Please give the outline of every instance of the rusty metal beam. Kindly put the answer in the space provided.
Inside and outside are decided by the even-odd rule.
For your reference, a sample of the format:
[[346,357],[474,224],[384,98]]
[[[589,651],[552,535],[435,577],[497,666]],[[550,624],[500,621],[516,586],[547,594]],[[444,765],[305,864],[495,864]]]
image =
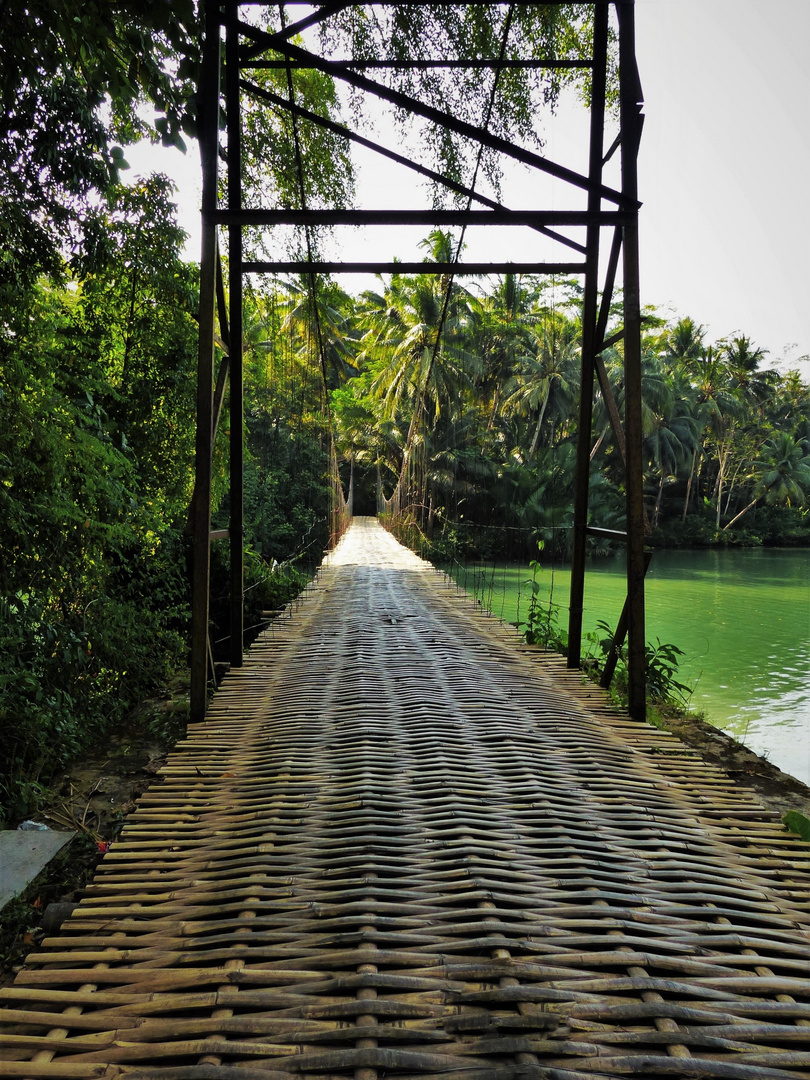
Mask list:
[[[642,429],[641,340],[641,315],[639,274],[638,220],[624,226],[623,246],[624,355],[626,460],[628,625],[628,690],[630,715],[639,720],[646,719],[646,658],[644,580],[645,576]],[[617,5],[619,25],[620,93],[621,125],[623,134],[621,164],[622,188],[629,200],[637,204],[637,157],[641,131],[641,110],[643,101],[635,54],[635,9],[632,0]]]
[[[229,596],[230,625],[229,657],[232,668],[241,667],[243,662],[244,614],[244,493],[243,314],[242,225],[234,221],[228,229],[229,245],[228,275],[229,279],[229,373],[230,383],[229,406]],[[238,55],[239,35],[236,26],[238,15],[238,0],[229,0],[225,53],[225,81],[228,151],[227,191],[229,207],[238,211],[242,206],[242,189],[241,116]]]
[[[610,687],[618,661],[621,649],[627,636],[629,620],[629,596],[624,603],[611,644],[600,680],[600,685],[606,689]],[[651,552],[646,552],[644,558],[644,574],[646,575],[651,559]]]
[[589,495],[591,439],[594,392],[594,376],[597,341],[600,229],[597,223],[601,206],[601,190],[607,73],[608,9],[603,6],[594,13],[594,63],[591,94],[591,123],[590,128],[588,209],[595,219],[588,227],[585,284],[583,302],[580,390],[578,416],[570,594],[567,665],[577,669],[581,663],[581,653]]
[[[333,15],[348,7],[354,6],[353,0],[333,0],[332,2],[320,4],[315,11],[296,22],[284,27],[271,35],[279,41],[291,39],[311,27],[317,25]],[[237,60],[240,58],[237,53]]]
[[[464,70],[491,69],[534,70],[541,69],[555,70],[588,69],[593,65],[590,60],[565,60],[543,59],[539,60],[510,58],[498,59],[477,58],[466,60],[443,59],[439,60],[399,60],[357,59],[329,60],[335,67],[365,70]],[[311,70],[311,65],[303,62],[290,62],[279,60],[258,60],[254,62],[243,58],[242,67],[246,70],[286,70],[288,66],[293,70]]]
[[406,226],[433,225],[478,227],[553,224],[564,226],[586,226],[593,223],[601,225],[621,225],[633,221],[633,215],[623,211],[555,210],[511,210],[504,208],[474,211],[465,209],[429,209],[412,210],[390,209],[365,210],[348,208],[330,209],[220,209],[214,215],[214,220],[221,225],[275,226],[280,225],[347,226]]
[[217,182],[220,46],[219,23],[219,7],[215,0],[205,0],[205,39],[201,87],[200,148],[202,167],[202,213],[198,363],[195,493],[193,504],[193,573],[190,714],[193,721],[201,720],[206,713],[208,683],[211,483],[213,419],[213,367],[215,342],[216,276],[217,253],[216,226],[211,215],[216,208]]

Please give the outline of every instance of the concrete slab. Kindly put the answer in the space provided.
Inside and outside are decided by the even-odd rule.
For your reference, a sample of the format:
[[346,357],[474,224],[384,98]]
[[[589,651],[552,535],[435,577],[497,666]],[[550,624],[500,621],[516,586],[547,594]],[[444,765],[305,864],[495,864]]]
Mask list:
[[47,865],[50,861],[77,833],[48,830],[49,831],[27,831],[7,830],[0,832],[0,910],[12,899],[24,891],[27,886]]

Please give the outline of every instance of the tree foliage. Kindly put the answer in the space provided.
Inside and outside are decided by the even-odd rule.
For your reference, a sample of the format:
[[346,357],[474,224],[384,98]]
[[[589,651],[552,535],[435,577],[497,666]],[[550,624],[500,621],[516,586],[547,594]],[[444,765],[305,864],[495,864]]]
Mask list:
[[[90,255],[100,229],[95,211],[109,183],[116,181],[125,157],[121,146],[151,131],[168,144],[183,146],[183,134],[194,134],[194,96],[198,57],[198,29],[193,0],[148,0],[111,4],[101,0],[90,0],[78,6],[65,0],[6,1],[0,8],[0,39],[3,53],[0,94],[0,285],[10,282],[16,287],[32,281],[42,270],[56,276],[63,271],[63,253]],[[149,103],[157,112],[152,128],[139,117],[139,106]]]
[[[481,57],[514,59],[540,59],[577,60],[592,53],[593,29],[593,5],[568,3],[528,5],[452,4],[393,4],[376,7],[350,4],[322,26],[322,45],[326,51],[371,60],[387,57],[403,60],[475,59]],[[390,87],[432,105],[466,123],[477,125],[488,115],[491,134],[535,147],[543,146],[536,122],[542,106],[554,107],[564,86],[574,86],[587,97],[587,81],[577,68],[533,69],[514,67],[499,71],[496,94],[492,97],[492,79],[475,69],[392,69],[384,74],[373,72]],[[427,125],[420,129],[420,140],[429,160],[454,182],[462,183],[469,177],[468,157],[479,148],[446,127]],[[483,154],[484,173],[497,189],[501,171],[496,154]],[[403,110],[399,116],[403,136],[409,136],[413,118]],[[447,193],[437,189],[437,199]],[[361,110],[359,97],[354,106]]]
[[42,279],[4,309],[0,340],[0,544],[5,556],[0,567],[3,738],[0,762],[0,801],[14,811],[25,811],[23,777],[42,779],[90,739],[101,737],[107,727],[184,662],[187,597],[182,529],[191,492],[193,440],[190,393],[196,353],[196,270],[178,259],[181,241],[166,180],[158,179],[111,194],[104,267],[97,276],[62,284]]

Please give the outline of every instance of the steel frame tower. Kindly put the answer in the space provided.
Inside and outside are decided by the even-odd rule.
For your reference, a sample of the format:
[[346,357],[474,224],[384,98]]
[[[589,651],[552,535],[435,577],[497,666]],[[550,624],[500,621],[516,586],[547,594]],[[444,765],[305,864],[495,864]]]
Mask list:
[[[436,273],[492,273],[577,274],[583,277],[581,372],[575,490],[568,666],[580,667],[587,535],[622,537],[627,551],[627,601],[617,634],[617,648],[626,632],[628,640],[630,715],[641,720],[645,715],[645,518],[642,494],[641,372],[638,230],[637,160],[642,124],[642,95],[635,55],[634,0],[592,0],[594,26],[592,55],[574,61],[532,57],[508,60],[485,57],[409,62],[411,67],[441,66],[489,69],[510,64],[536,68],[581,67],[591,72],[588,171],[578,172],[509,142],[368,76],[368,69],[407,65],[383,56],[373,63],[330,56],[292,40],[348,7],[385,6],[374,0],[352,5],[338,0],[305,6],[305,16],[272,32],[256,29],[256,0],[206,0],[203,68],[199,97],[199,123],[203,184],[195,493],[192,511],[194,558],[191,718],[204,717],[213,661],[208,633],[211,542],[230,541],[230,665],[241,666],[243,655],[243,431],[242,321],[244,275],[254,273]],[[245,94],[338,134],[470,198],[467,209],[440,210],[288,209],[246,207],[242,176],[242,99]],[[464,188],[419,162],[375,140],[366,139],[292,100],[269,94],[251,81],[251,72],[260,67],[304,68],[325,73],[356,93],[377,98],[562,182],[585,202],[579,210],[512,210]],[[296,260],[244,261],[244,227],[374,225],[509,225],[536,230],[555,243],[565,257],[538,262],[411,263]],[[589,489],[594,397],[597,383],[606,406],[616,444],[625,462],[627,533],[611,532],[589,523]],[[230,524],[227,530],[211,532],[212,453],[227,386],[230,414]],[[605,147],[609,49],[618,38],[619,98],[618,133],[611,146]],[[601,353],[623,336],[625,403],[623,419],[615,405]],[[622,267],[624,330],[607,338],[609,313],[619,266]],[[604,169],[617,152],[620,156],[620,185],[605,184]],[[219,256],[220,233],[227,233],[227,282]],[[224,183],[219,176],[221,160],[226,161]]]

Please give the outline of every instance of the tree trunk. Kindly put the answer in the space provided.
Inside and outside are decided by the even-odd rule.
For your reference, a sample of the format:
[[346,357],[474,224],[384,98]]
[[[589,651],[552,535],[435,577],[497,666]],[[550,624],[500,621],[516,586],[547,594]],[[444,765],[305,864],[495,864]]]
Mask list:
[[653,528],[657,527],[665,482],[665,475],[662,470],[659,486],[658,493],[654,509],[652,526]]
[[716,531],[720,531],[720,524],[724,476],[726,457],[721,451],[718,463],[718,473],[715,484],[715,525]]
[[591,451],[589,460],[592,461],[599,450],[608,432],[610,425],[606,424],[603,428],[598,438]]
[[500,402],[500,384],[496,386],[493,397],[493,403],[486,429],[489,433],[493,426]]
[[534,456],[539,438],[542,423],[550,395],[550,390],[548,391],[545,397],[542,405],[530,450],[528,455],[530,458]]
[[698,450],[695,448],[692,459],[686,493],[682,518],[682,522],[685,522],[687,515],[695,471]]
[[719,454],[719,468],[716,483],[716,531],[719,531],[722,506],[723,491],[726,478],[726,474],[731,454],[730,442],[724,445]]
[[751,509],[758,503],[761,496],[758,496],[753,500],[729,522],[723,527],[723,531],[727,530],[735,524]]
[[705,459],[705,443],[701,448],[701,452],[698,458],[697,467],[695,478],[695,496],[698,500],[700,497],[700,487],[701,475]]
[[730,511],[732,499],[738,478],[743,465],[742,459],[734,472],[731,478],[727,491],[727,495],[725,507],[725,512],[727,515]]

